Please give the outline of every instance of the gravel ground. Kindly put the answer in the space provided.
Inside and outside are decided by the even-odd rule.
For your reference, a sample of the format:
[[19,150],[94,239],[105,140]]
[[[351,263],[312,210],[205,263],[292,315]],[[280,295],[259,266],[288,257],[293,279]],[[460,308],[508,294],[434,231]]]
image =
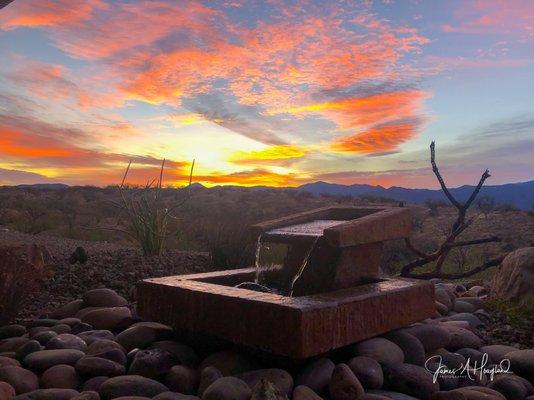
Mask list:
[[[34,317],[58,306],[80,297],[85,291],[96,288],[107,287],[113,289],[130,301],[134,302],[136,282],[145,278],[165,276],[206,271],[210,269],[210,257],[208,253],[194,252],[168,252],[161,256],[155,257],[144,257],[138,248],[104,242],[92,242],[75,240],[57,237],[44,234],[31,235],[5,229],[0,227],[0,243],[4,244],[17,243],[34,243],[45,246],[52,258],[52,276],[46,283],[42,291],[25,309],[20,317],[24,319]],[[82,246],[88,254],[88,261],[83,265],[78,263],[73,265],[69,263],[70,256],[78,246]]]

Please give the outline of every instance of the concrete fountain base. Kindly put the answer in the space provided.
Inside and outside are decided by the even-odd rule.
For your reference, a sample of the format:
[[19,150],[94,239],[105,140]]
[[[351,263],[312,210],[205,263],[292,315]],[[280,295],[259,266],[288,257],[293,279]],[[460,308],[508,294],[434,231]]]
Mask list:
[[353,287],[301,297],[290,297],[233,287],[241,282],[254,281],[255,268],[244,269],[150,279],[140,282],[138,289],[138,313],[144,319],[162,322],[184,332],[211,336],[245,346],[294,359],[301,359],[321,354],[419,321],[434,315],[434,287],[430,282],[395,278],[377,278]]

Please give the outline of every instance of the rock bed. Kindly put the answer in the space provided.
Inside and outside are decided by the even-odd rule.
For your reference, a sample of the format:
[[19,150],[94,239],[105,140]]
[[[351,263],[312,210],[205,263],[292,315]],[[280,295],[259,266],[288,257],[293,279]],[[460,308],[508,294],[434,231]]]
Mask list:
[[[478,332],[483,325],[483,298],[477,296],[474,289],[467,293],[457,285],[436,282],[437,313],[432,319],[355,344],[327,356],[314,359],[290,372],[235,350],[226,350],[204,355],[205,350],[177,340],[172,328],[158,323],[140,321],[132,313],[125,298],[110,289],[97,289],[86,292],[81,299],[70,302],[41,319],[34,320],[24,325],[11,325],[0,328],[0,400],[119,400],[281,400],[285,399],[302,400],[411,400],[415,399],[432,400],[534,400],[534,350],[484,343]],[[489,374],[492,366],[505,364],[510,360],[510,373]],[[483,373],[465,367],[476,368],[475,362],[487,364]],[[434,383],[432,372],[439,368],[441,362],[441,368]]]
[[[52,236],[46,234],[30,235],[0,228],[0,243],[7,244],[30,244],[34,243],[45,246],[51,257],[53,269],[51,278],[47,280],[43,289],[24,310],[21,316],[22,320],[35,317],[79,297],[86,291],[93,288],[106,287],[114,290],[131,302],[135,300],[134,287],[139,280],[152,277],[159,277],[185,273],[204,272],[210,269],[211,260],[208,253],[194,252],[169,252],[157,257],[144,257],[137,248],[112,243],[81,241]],[[78,246],[84,247],[88,255],[88,261],[84,264],[69,264],[69,258]]]

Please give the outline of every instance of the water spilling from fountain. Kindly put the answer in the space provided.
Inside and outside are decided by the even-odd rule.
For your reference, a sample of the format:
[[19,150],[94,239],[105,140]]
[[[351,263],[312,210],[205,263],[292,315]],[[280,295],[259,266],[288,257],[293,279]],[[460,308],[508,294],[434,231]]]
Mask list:
[[256,243],[255,260],[255,282],[241,282],[237,287],[266,292],[278,293],[288,296],[293,296],[295,286],[308,266],[310,257],[323,234],[325,229],[348,222],[344,220],[314,220],[307,223],[291,225],[267,231],[259,236]]

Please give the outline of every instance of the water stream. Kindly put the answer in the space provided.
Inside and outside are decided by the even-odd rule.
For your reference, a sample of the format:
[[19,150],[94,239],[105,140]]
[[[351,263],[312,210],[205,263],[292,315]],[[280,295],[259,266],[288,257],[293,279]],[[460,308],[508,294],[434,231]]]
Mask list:
[[300,278],[305,270],[308,264],[311,255],[320,237],[321,236],[317,236],[311,245],[307,252],[297,273],[294,277],[292,281],[289,296],[293,298],[293,295],[294,287],[296,283]]
[[[271,230],[260,235],[257,240],[255,254],[255,273],[253,282],[243,282],[236,286],[242,288],[264,292],[277,293],[292,297],[295,285],[301,277],[309,264],[311,255],[319,239],[327,228],[347,222],[343,220],[315,220],[306,223],[291,225]],[[298,252],[291,253],[294,258],[296,253],[297,269],[293,276],[283,272],[288,254],[293,250]],[[273,277],[280,277],[279,281],[273,281]],[[298,247],[290,247],[298,245],[294,243],[299,243]]]

